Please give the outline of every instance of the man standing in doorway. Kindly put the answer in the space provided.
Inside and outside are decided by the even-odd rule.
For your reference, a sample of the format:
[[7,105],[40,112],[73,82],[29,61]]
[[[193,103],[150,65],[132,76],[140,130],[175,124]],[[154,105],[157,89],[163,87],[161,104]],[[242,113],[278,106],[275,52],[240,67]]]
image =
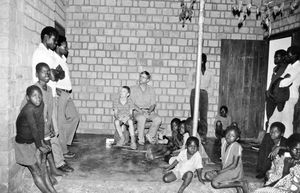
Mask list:
[[[213,88],[213,72],[208,69],[207,71],[206,66],[207,58],[206,54],[202,53],[201,73],[200,78],[200,101],[199,105],[200,121],[198,127],[198,132],[200,136],[202,141],[200,142],[205,143],[206,139],[207,131],[207,126],[208,126],[207,122],[208,102],[208,93],[212,93],[211,92]],[[194,109],[195,95],[195,88],[191,90],[190,101],[191,114],[193,118]]]
[[144,145],[145,141],[144,137],[144,133],[145,125],[146,121],[152,121],[151,126],[148,133],[146,135],[146,139],[153,145],[156,141],[156,137],[157,131],[159,127],[161,124],[161,119],[155,111],[156,103],[156,97],[154,89],[150,86],[149,87],[148,83],[150,80],[151,76],[149,72],[145,71],[144,71],[140,73],[139,80],[138,84],[132,87],[131,88],[131,97],[133,102],[135,106],[134,118],[135,118],[137,122],[138,136],[138,142],[140,145]]
[[292,46],[287,49],[286,63],[287,61],[288,65],[285,70],[283,74],[282,73],[281,78],[283,78],[280,82],[279,87],[283,88],[284,87],[289,87],[289,96],[290,94],[288,101],[286,101],[282,110],[280,111],[276,108],[273,114],[270,119],[269,123],[270,125],[274,122],[279,121],[283,123],[285,125],[286,129],[284,135],[284,137],[288,138],[293,132],[294,112],[295,105],[297,102],[299,98],[300,75],[300,48],[297,46]]

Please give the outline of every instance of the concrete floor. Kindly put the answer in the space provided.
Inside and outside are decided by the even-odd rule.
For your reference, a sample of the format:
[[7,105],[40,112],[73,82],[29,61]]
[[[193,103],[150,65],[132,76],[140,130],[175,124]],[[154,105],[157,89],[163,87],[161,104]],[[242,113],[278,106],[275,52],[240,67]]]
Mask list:
[[[68,160],[69,164],[76,170],[67,176],[58,178],[59,183],[55,187],[59,193],[135,193],[167,193],[176,192],[181,184],[181,180],[168,184],[162,183],[162,170],[161,166],[166,164],[162,160],[146,161],[144,151],[128,151],[117,148],[106,148],[105,144],[106,138],[112,138],[112,136],[85,134],[78,134],[74,143],[69,149],[76,153],[76,157]],[[248,147],[244,144],[243,159],[246,178],[249,183],[250,193],[256,187],[261,185],[261,182],[255,178],[255,168],[257,152]],[[217,190],[213,189],[208,182],[203,186],[195,178],[185,192],[189,193],[200,192],[208,193],[213,192],[236,192],[235,189]],[[208,142],[205,146],[207,152],[210,157],[216,164],[211,164],[204,166],[205,171],[220,167],[218,153],[213,139],[208,139]],[[39,192],[33,183],[31,178],[27,174],[25,189],[32,193]]]

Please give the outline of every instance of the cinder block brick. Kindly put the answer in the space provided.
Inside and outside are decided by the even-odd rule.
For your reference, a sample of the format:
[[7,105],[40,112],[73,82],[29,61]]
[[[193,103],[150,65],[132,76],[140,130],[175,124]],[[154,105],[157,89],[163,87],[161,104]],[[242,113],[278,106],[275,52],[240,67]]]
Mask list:
[[140,8],[132,7],[130,9],[130,13],[133,14],[140,14],[141,13],[141,9]]
[[130,30],[120,30],[120,35],[123,36],[130,36]]
[[145,30],[138,30],[137,32],[137,36],[142,36],[143,37],[147,36],[147,31]]
[[129,37],[129,44],[138,44],[139,42],[139,38],[133,37]]
[[167,92],[168,95],[177,95],[177,89],[168,89]]
[[155,38],[145,38],[145,43],[148,44],[154,44],[155,42]]
[[182,46],[186,46],[187,44],[187,40],[185,39],[178,39],[177,44]]
[[146,14],[155,15],[156,15],[156,10],[158,9],[152,8],[146,8]]
[[173,52],[178,53],[179,51],[179,46],[170,46],[170,52]]
[[189,117],[185,115],[184,116],[184,111],[176,110],[174,112],[174,117]]

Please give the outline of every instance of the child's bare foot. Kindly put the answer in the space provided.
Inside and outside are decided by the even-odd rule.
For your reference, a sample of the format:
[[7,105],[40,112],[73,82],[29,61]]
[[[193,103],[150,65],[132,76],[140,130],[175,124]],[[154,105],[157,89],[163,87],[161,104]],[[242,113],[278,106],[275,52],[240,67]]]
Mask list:
[[123,135],[120,140],[117,142],[116,146],[124,146],[125,142],[125,139]]
[[246,181],[242,181],[242,188],[241,186],[243,193],[248,193],[249,191],[248,182],[245,180]]
[[54,176],[52,175],[49,176],[49,177],[52,184],[53,185],[59,184],[58,183],[58,182]]
[[153,160],[154,158],[151,148],[149,147],[147,150],[146,154],[145,155],[147,160]]
[[52,175],[57,176],[66,176],[66,172],[65,174],[64,172],[57,169],[53,170],[51,172]]
[[137,149],[137,146],[135,142],[133,142],[132,144],[131,142],[130,148],[134,150]]
[[236,187],[237,193],[243,193],[243,191],[241,187],[237,187],[237,189]]

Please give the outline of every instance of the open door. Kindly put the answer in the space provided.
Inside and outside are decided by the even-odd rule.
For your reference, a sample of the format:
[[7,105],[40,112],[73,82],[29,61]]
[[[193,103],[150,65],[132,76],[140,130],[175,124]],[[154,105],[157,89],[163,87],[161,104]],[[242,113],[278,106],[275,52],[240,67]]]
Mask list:
[[225,104],[228,108],[233,121],[237,122],[242,132],[242,137],[250,138],[257,137],[259,130],[263,129],[264,123],[265,94],[267,83],[268,57],[268,44],[266,41],[246,40],[221,40],[221,59],[219,97],[219,107]]

